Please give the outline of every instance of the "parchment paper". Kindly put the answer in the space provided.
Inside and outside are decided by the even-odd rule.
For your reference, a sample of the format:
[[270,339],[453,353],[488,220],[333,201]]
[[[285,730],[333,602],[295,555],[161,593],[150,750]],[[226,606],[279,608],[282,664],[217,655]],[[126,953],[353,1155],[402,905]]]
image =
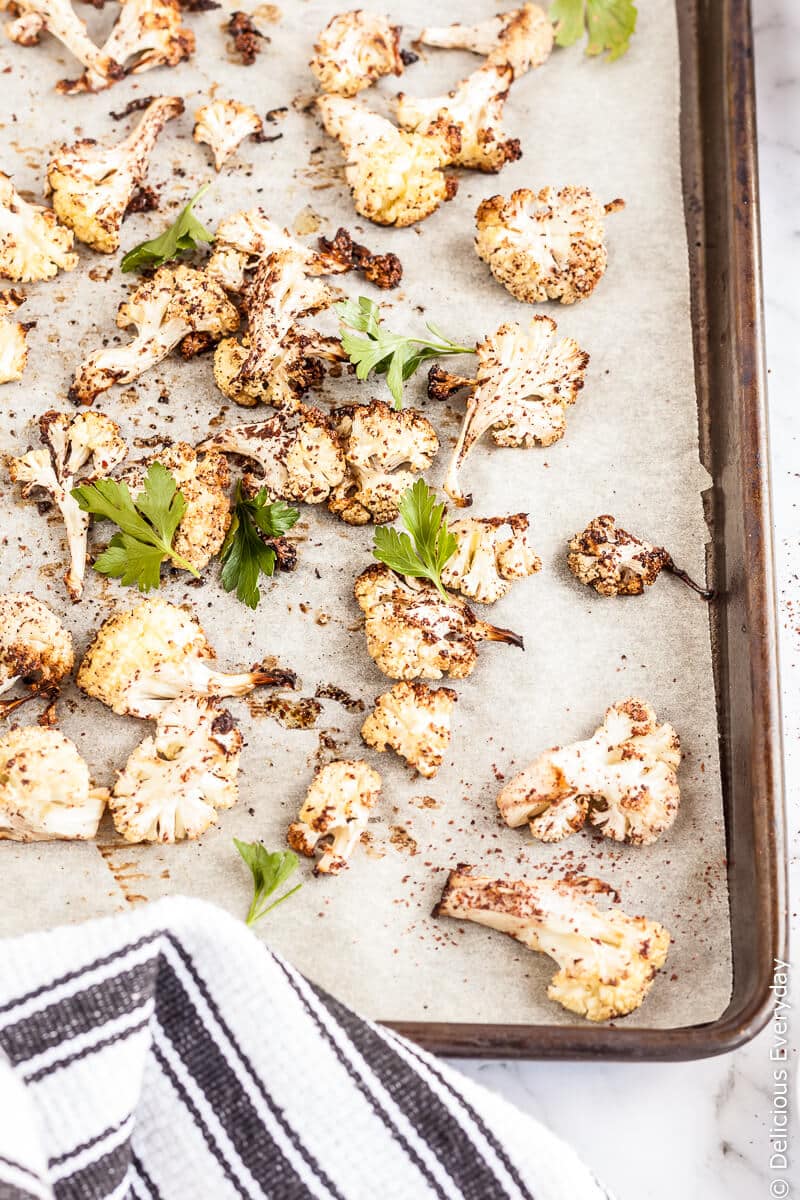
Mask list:
[[[106,829],[101,844],[0,845],[0,934],[122,910],[126,904],[180,892],[212,899],[236,915],[246,912],[251,882],[231,843],[234,836],[280,848],[317,763],[336,756],[365,756],[381,771],[385,788],[369,837],[343,876],[318,881],[302,863],[303,890],[261,925],[260,934],[310,976],[365,1013],[384,1019],[560,1023],[573,1019],[544,996],[554,965],[499,934],[429,918],[449,868],[463,860],[499,876],[585,870],[620,887],[624,908],[662,920],[675,937],[668,962],[645,1005],[627,1024],[665,1027],[712,1020],[725,1008],[731,983],[723,824],[707,606],[668,576],[642,598],[608,600],[575,583],[565,567],[565,542],[597,513],[613,512],[621,524],[665,545],[694,576],[703,576],[706,531],[700,494],[710,481],[699,463],[686,245],[679,164],[679,71],[675,13],[669,0],[642,3],[631,53],[613,65],[585,58],[580,47],[555,52],[546,66],[515,83],[506,111],[510,132],[521,137],[525,156],[496,177],[463,172],[458,197],[417,228],[387,232],[356,219],[342,178],[340,153],[302,106],[314,83],[306,68],[314,35],[337,9],[336,0],[314,0],[256,12],[271,42],[251,68],[228,56],[222,10],[185,18],[198,34],[198,52],[188,65],[135,77],[96,97],[61,98],[51,89],[75,66],[52,39],[29,51],[0,40],[3,87],[2,164],[21,188],[40,196],[49,152],[77,135],[120,138],[132,123],[108,118],[135,96],[181,93],[189,111],[164,134],[152,159],[150,182],[163,185],[160,213],[131,217],[123,228],[123,250],[160,231],[211,171],[207,149],[191,142],[192,114],[215,90],[266,110],[289,106],[275,144],[247,144],[199,205],[206,223],[255,202],[295,230],[350,228],[375,248],[397,251],[407,268],[401,292],[381,296],[350,278],[344,288],[377,295],[393,328],[412,331],[428,316],[456,339],[474,340],[504,321],[547,311],[592,354],[587,386],[570,414],[566,439],[545,450],[513,451],[482,444],[464,468],[477,516],[527,510],[544,569],[484,614],[524,634],[527,651],[488,644],[472,677],[459,683],[451,753],[435,781],[415,779],[396,757],[368,752],[358,739],[363,713],[326,699],[314,729],[287,730],[253,704],[231,701],[245,734],[240,804],[200,841],[165,847],[129,847]],[[609,703],[631,695],[645,697],[678,728],[684,748],[681,810],[675,828],[651,848],[619,847],[586,831],[550,848],[500,824],[494,803],[500,782],[549,745],[590,735]],[[213,567],[199,588],[174,575],[162,588],[169,600],[194,604],[227,669],[274,656],[298,672],[303,697],[332,684],[368,705],[389,684],[368,657],[352,580],[369,562],[373,528],[347,528],[320,508],[305,508],[298,572],[275,579],[255,615],[222,592]],[[623,196],[628,207],[608,220],[609,268],[593,297],[575,306],[524,307],[494,282],[472,248],[474,210],[481,198],[517,187],[586,182],[605,200]],[[28,288],[23,320],[36,320],[26,378],[2,390],[2,449],[19,453],[36,439],[28,421],[49,407],[66,407],[66,390],[81,355],[117,333],[113,317],[130,281],[118,272],[118,260],[82,249],[79,270]],[[72,607],[61,584],[65,550],[61,525],[16,502],[4,480],[2,587],[31,590],[51,604],[74,633],[79,654],[102,618],[139,597],[90,573],[84,601]],[[130,440],[162,434],[200,440],[223,409],[208,356],[186,364],[173,357],[133,386],[103,395],[96,407],[115,416]],[[61,705],[62,727],[88,757],[98,783],[109,783],[148,724],[118,717],[69,688]],[[469,54],[433,51],[400,81],[386,80],[364,98],[377,107],[397,90],[428,96],[447,90],[478,64]],[[430,481],[440,482],[463,409],[426,402],[422,372],[406,393],[437,424],[444,446]],[[329,379],[319,406],[386,394],[382,384]],[[406,45],[435,10],[421,0],[407,0],[391,11],[406,27]],[[495,10],[492,2],[435,5],[436,21],[479,19]],[[115,17],[112,3],[101,13],[79,6],[98,37]],[[271,415],[227,406],[227,422]]]

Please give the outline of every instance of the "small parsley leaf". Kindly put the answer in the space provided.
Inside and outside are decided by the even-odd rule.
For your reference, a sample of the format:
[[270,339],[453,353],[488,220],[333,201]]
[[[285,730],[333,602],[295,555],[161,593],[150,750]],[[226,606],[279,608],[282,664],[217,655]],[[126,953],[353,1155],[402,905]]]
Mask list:
[[436,502],[436,493],[419,478],[404,494],[399,505],[399,515],[408,532],[399,532],[392,527],[380,526],[375,531],[373,554],[376,559],[402,575],[430,579],[444,599],[449,599],[441,580],[441,571],[457,549],[457,539],[449,532],[445,519],[445,505]]
[[214,235],[202,225],[193,212],[193,207],[211,185],[205,183],[192,198],[179,215],[174,224],[158,237],[144,242],[127,252],[122,260],[121,269],[125,273],[144,269],[159,267],[178,258],[182,253],[196,249],[202,243],[210,243],[214,241]]
[[93,568],[100,573],[118,579],[126,586],[137,586],[142,593],[157,589],[160,584],[160,567],[165,558],[196,576],[199,572],[171,548],[174,534],[186,510],[186,502],[170,472],[160,463],[154,462],[148,468],[141,491],[134,500],[125,482],[105,478],[74,488],[71,493],[81,510],[101,519],[111,520],[121,531],[113,535],[107,548],[98,556]]
[[266,903],[271,895],[281,887],[295,871],[299,861],[297,856],[292,850],[273,852],[268,852],[261,842],[247,843],[234,838],[235,847],[252,873],[254,894],[246,920],[247,926],[251,926],[301,888],[300,883],[271,903]]
[[372,372],[386,375],[388,387],[398,410],[403,407],[403,385],[426,360],[456,354],[474,354],[475,348],[454,343],[429,322],[427,328],[436,340],[414,338],[392,333],[381,326],[379,305],[362,295],[357,301],[349,300],[335,306],[335,310],[341,321],[341,343],[352,364],[356,367],[357,378],[364,381]]
[[632,0],[553,0],[548,13],[556,28],[556,43],[561,46],[572,45],[588,32],[586,54],[595,56],[608,52],[609,60],[613,61],[620,57],[628,50],[631,36],[636,32],[637,9]]
[[254,610],[262,599],[258,583],[261,574],[271,577],[274,572],[277,555],[270,541],[281,537],[293,527],[299,518],[299,511],[280,501],[270,502],[267,490],[263,488],[251,499],[244,497],[240,481],[236,487],[231,523],[220,553],[220,560],[222,564],[221,581],[226,592],[236,590],[237,598]]

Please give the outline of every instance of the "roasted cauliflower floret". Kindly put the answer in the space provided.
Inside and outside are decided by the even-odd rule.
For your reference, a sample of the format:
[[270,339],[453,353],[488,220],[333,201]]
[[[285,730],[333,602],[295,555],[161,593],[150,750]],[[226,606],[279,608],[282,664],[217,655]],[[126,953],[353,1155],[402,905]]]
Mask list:
[[70,492],[80,482],[89,482],[108,475],[127,455],[127,447],[115,422],[103,413],[86,412],[73,415],[49,410],[39,420],[39,434],[43,449],[29,451],[20,457],[8,457],[8,469],[12,481],[20,484],[23,498],[41,500],[42,491],[56,504],[64,521],[69,553],[69,566],[64,578],[68,593],[73,601],[79,600],[82,594],[85,572],[89,515],[82,511]]
[[518,9],[500,14],[471,26],[456,24],[444,27],[428,27],[420,33],[419,41],[424,45],[452,49],[465,49],[486,58],[489,66],[511,66],[515,78],[543,64],[551,53],[554,42],[553,24],[546,12],[536,4],[528,3]]
[[318,410],[300,406],[296,412],[282,412],[263,422],[236,426],[218,433],[200,445],[199,449],[238,455],[257,463],[262,473],[254,482],[266,488],[272,498],[307,503],[319,503],[327,499],[333,489],[342,482],[345,474],[345,461],[341,447],[328,419]]
[[193,137],[196,142],[208,144],[213,152],[215,168],[218,173],[230,157],[247,137],[263,135],[263,122],[253,108],[236,100],[226,99],[216,99],[196,111]]
[[318,768],[296,821],[290,826],[287,840],[292,849],[308,857],[313,857],[321,840],[325,844],[314,869],[315,875],[339,873],[348,866],[348,860],[366,828],[370,813],[378,801],[382,781],[378,773],[362,760],[339,760]]
[[174,701],[159,714],[154,735],[146,737],[132,753],[111,792],[109,806],[117,831],[129,842],[150,842],[173,843],[184,838],[196,839],[217,821],[218,810],[232,807],[238,799],[237,778],[242,737],[230,713],[221,707],[217,698],[185,696]]
[[100,252],[111,253],[119,249],[121,225],[133,194],[146,177],[151,154],[157,139],[167,122],[183,112],[185,106],[180,98],[160,97],[151,102],[138,125],[126,139],[111,147],[99,146],[94,139],[83,139],[68,145],[62,145],[49,163],[47,175],[54,210],[61,221],[72,229],[78,239]]
[[348,405],[336,410],[332,415],[336,431],[343,447],[348,471],[346,479],[332,492],[328,507],[348,524],[383,523],[396,520],[399,501],[418,475],[428,469],[438,452],[439,442],[434,428],[421,412],[410,408],[397,411],[383,401],[375,400],[367,405]]
[[508,198],[498,195],[482,201],[476,213],[477,234],[475,244],[478,256],[486,262],[495,278],[519,300],[531,303],[553,300],[571,304],[590,295],[605,272],[608,257],[604,239],[603,217],[624,207],[624,201],[617,199],[603,206],[589,188],[569,185],[558,190],[547,187],[537,193],[519,188]]
[[361,735],[367,744],[381,752],[390,747],[424,777],[431,778],[436,775],[450,742],[452,711],[458,697],[452,689],[444,687],[433,689],[418,681],[397,683],[387,692],[378,697],[374,709],[362,724]]
[[464,420],[449,466],[444,486],[448,495],[461,507],[472,502],[463,492],[459,480],[459,471],[470,451],[485,432],[491,430],[496,445],[507,447],[547,446],[563,437],[566,427],[566,412],[583,386],[590,356],[571,338],[563,338],[552,344],[558,326],[549,316],[536,315],[526,331],[516,322],[503,324],[477,346],[477,373],[473,380],[451,375],[437,365],[430,369],[428,390],[431,398],[444,399],[465,386],[471,389]]
[[480,603],[493,603],[508,593],[514,581],[525,578],[541,569],[541,561],[531,548],[528,541],[529,520],[527,514],[518,513],[505,517],[483,518],[466,518],[449,523],[447,528],[457,541],[457,549],[442,570],[442,581],[445,586]]
[[354,270],[362,274],[365,279],[381,289],[390,289],[398,287],[403,277],[403,268],[400,260],[395,253],[373,254],[365,245],[355,242],[347,230],[341,226],[332,240],[322,236],[318,239],[319,258],[329,264],[330,272]]
[[423,99],[400,93],[397,98],[397,118],[401,127],[421,134],[432,133],[443,127],[457,128],[460,137],[452,142],[452,156],[447,160],[451,164],[492,173],[499,171],[505,164],[520,159],[522,152],[518,139],[506,137],[503,127],[503,109],[513,77],[512,67],[485,65],[474,72],[447,95]]
[[446,176],[441,169],[457,155],[460,139],[457,128],[445,126],[420,134],[399,129],[388,120],[353,101],[339,96],[321,96],[317,103],[326,131],[340,141],[346,161],[345,175],[353,195],[356,211],[367,219],[382,225],[408,226],[429,216],[445,201],[452,199],[457,189],[456,181]]
[[92,788],[88,767],[73,743],[56,730],[30,726],[12,729],[0,738],[0,840],[30,841],[64,839],[89,839],[95,836],[108,796],[108,789]]
[[156,717],[176,698],[186,696],[241,696],[264,684],[293,685],[292,675],[282,671],[268,672],[257,667],[239,674],[222,673],[207,665],[216,655],[196,617],[188,608],[173,605],[160,598],[149,598],[131,610],[118,610],[102,624],[85,654],[76,677],[77,684],[86,694],[103,702],[117,714],[141,717]]
[[638,595],[654,583],[664,568],[705,598],[711,598],[712,592],[696,583],[682,570],[677,567],[666,549],[638,538],[617,526],[614,517],[606,514],[594,518],[583,532],[574,536],[568,544],[568,566],[577,579],[604,596]]
[[61,270],[70,271],[77,265],[78,257],[72,250],[74,239],[72,231],[60,224],[56,215],[52,210],[27,202],[20,197],[8,176],[0,172],[0,275],[16,282],[27,282],[52,278]]
[[175,66],[192,54],[195,48],[195,34],[181,24],[182,12],[179,0],[121,0],[119,15],[110,35],[102,48],[100,61],[90,64],[80,79],[60,84],[61,90],[73,92],[96,92],[107,88],[122,75],[137,74],[161,66]]
[[658,723],[653,707],[639,700],[629,699],[609,707],[601,725],[590,740],[548,750],[504,787],[496,803],[508,826],[517,827],[528,821],[533,836],[542,841],[557,841],[582,828],[587,818],[608,838],[648,846],[673,825],[681,801],[677,773],[681,758],[680,742],[672,725]]
[[[69,0],[0,0],[0,11],[8,11],[16,18],[5,27],[6,35],[14,42],[28,47],[39,42],[42,32],[46,32],[60,41],[71,54],[90,72],[109,81],[104,87],[124,76],[124,69],[89,38],[85,24],[78,16]],[[57,85],[58,92],[70,92],[74,85],[69,81],[63,81]]]
[[464,678],[471,674],[477,662],[479,643],[485,640],[505,642],[524,649],[520,635],[479,620],[463,600],[455,596],[444,600],[431,582],[400,576],[384,565],[376,563],[369,567],[355,580],[355,598],[366,615],[365,626],[368,652],[382,672],[390,678],[399,680],[438,679],[448,674],[453,678]]
[[586,876],[508,881],[473,875],[469,867],[461,866],[451,873],[434,915],[470,921],[508,934],[532,950],[549,955],[560,967],[548,988],[548,997],[568,1010],[596,1022],[626,1015],[640,1007],[667,955],[671,937],[663,925],[641,916],[632,917],[618,909],[602,911],[592,898],[597,895],[616,895],[610,885]]
[[346,97],[352,97],[382,77],[391,74],[402,75],[404,64],[400,51],[400,27],[391,25],[386,17],[380,14],[358,9],[334,16],[322,32],[315,46],[315,54],[309,64],[323,91]]
[[231,521],[230,501],[228,495],[230,476],[226,457],[219,452],[199,456],[193,447],[182,441],[153,454],[149,458],[126,469],[122,476],[132,494],[136,495],[142,488],[147,468],[157,461],[170,472],[186,503],[186,510],[177,528],[173,542],[173,551],[200,573],[220,551]]
[[14,289],[0,294],[0,384],[19,380],[24,373],[28,360],[27,327],[13,318],[19,306],[24,303],[25,297]]
[[117,383],[129,383],[160,362],[190,333],[203,333],[215,340],[236,330],[239,322],[238,313],[220,285],[199,270],[184,266],[164,266],[140,285],[118,310],[117,325],[121,328],[135,327],[137,336],[126,345],[104,347],[92,353],[80,364],[70,391],[70,398],[77,403],[91,404],[97,396]]
[[53,700],[58,693],[58,685],[72,670],[74,658],[72,637],[52,611],[29,593],[0,593],[0,697],[21,684],[24,690],[21,696],[0,701],[0,716],[6,716],[28,700],[39,695],[44,695]]
[[214,376],[217,386],[224,395],[244,407],[254,407],[260,403],[289,411],[297,409],[308,391],[319,389],[325,381],[325,362],[340,363],[346,358],[339,338],[323,335],[313,329],[297,326],[287,332],[269,354],[254,354],[250,335],[245,332],[240,342],[228,337],[218,344],[214,358]]

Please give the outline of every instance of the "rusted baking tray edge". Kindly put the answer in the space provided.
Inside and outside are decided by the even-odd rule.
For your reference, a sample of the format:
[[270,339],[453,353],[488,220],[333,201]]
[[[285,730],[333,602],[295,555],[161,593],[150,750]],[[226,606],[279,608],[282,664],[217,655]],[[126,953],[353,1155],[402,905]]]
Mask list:
[[455,1056],[539,1058],[594,1058],[666,1061],[705,1057],[730,1051],[753,1037],[769,1019],[774,959],[783,957],[786,943],[786,894],[781,726],[770,493],[759,236],[755,104],[750,6],[748,0],[678,0],[681,54],[681,132],[685,206],[690,254],[695,352],[702,454],[715,483],[706,498],[712,536],[709,569],[718,592],[712,615],[723,788],[726,818],[734,982],[729,1008],[715,1022],[673,1029],[545,1025],[395,1023],[392,1027],[433,1052]]

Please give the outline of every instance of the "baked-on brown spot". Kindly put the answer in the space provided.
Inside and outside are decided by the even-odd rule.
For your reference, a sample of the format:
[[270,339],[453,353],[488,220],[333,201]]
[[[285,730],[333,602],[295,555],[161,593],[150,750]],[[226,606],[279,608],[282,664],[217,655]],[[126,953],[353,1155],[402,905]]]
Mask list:
[[235,51],[240,55],[243,65],[253,65],[265,42],[270,41],[255,26],[249,14],[236,10],[231,16],[227,24],[226,28],[231,37]]

